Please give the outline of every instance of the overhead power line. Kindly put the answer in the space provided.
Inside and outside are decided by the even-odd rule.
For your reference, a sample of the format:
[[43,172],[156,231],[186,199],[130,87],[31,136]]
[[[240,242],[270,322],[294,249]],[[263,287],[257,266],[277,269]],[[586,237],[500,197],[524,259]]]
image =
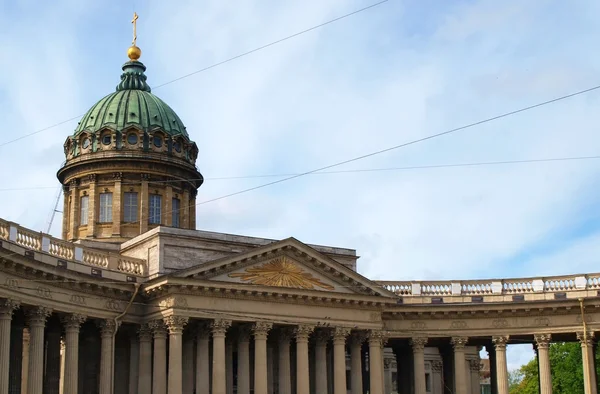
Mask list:
[[231,193],[218,197],[196,203],[195,205],[201,205],[231,197],[284,182],[339,166],[371,157],[412,145],[453,133],[469,128],[494,121],[503,118],[560,101],[587,93],[595,90],[600,89],[600,84],[593,87],[532,105],[508,112],[472,123],[425,137],[366,154],[346,160],[305,172],[274,181],[263,184]]
[[[383,0],[341,16],[320,24],[285,37],[232,57],[182,76],[153,87],[155,90],[170,84],[200,73],[230,62],[283,42],[301,35],[344,19],[388,2],[390,0]],[[1,143],[0,147],[13,143],[32,136],[75,120],[82,118],[85,114],[82,114],[68,119],[52,125],[21,136],[11,140]]]
[[[500,165],[539,163],[553,162],[595,160],[600,159],[600,155],[594,156],[584,156],[568,157],[514,160],[460,163],[433,164],[429,165],[411,166],[357,169],[328,171],[317,172],[307,175],[328,175],[356,173],[385,172],[448,168],[473,167]],[[238,180],[264,178],[274,178],[298,175],[301,173],[281,173],[277,174],[249,175],[214,177],[207,177],[202,179],[215,181],[224,180]],[[30,190],[53,189],[57,186],[31,186],[20,188],[0,188],[0,192],[7,191],[21,191]],[[151,181],[152,184],[171,183],[186,181],[197,181],[201,178],[188,178],[181,179],[158,181]],[[135,184],[139,183],[123,181],[122,185]]]

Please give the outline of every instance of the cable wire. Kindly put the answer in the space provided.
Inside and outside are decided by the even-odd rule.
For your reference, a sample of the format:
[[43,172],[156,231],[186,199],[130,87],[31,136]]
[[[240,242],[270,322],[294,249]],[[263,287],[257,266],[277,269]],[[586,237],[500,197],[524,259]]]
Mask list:
[[[482,162],[437,164],[416,166],[373,168],[342,170],[317,172],[307,175],[325,175],[355,173],[381,172],[447,168],[472,167],[499,165],[520,164],[553,162],[570,161],[595,160],[600,159],[600,155],[595,155],[591,156],[580,156],[551,158],[531,159],[495,161]],[[246,175],[234,176],[212,177],[202,178],[205,180],[234,180],[264,178],[274,178],[298,175],[301,173],[280,173],[278,174]],[[12,188],[0,188],[0,192],[7,191],[18,191],[48,189],[53,189],[57,186],[30,186],[32,187]],[[151,181],[150,184],[163,184],[202,180],[199,178],[181,178],[183,179],[161,180]],[[121,185],[136,185],[140,182],[128,181],[123,181]]]
[[[325,26],[373,8],[389,1],[390,0],[383,0],[341,16],[291,35],[277,40],[254,49],[235,56],[187,74],[153,87],[155,90],[181,80],[197,74],[211,69],[230,62],[280,43]],[[71,118],[28,134],[23,135],[12,140],[0,143],[0,147],[2,147],[59,126],[81,118],[86,114],[82,114]]]

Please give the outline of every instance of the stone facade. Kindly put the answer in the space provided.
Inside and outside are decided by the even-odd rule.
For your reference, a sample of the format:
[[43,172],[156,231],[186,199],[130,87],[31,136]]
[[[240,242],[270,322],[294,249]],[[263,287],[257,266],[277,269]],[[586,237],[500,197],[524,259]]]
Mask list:
[[539,355],[541,392],[551,393],[549,345],[553,341],[580,341],[583,350],[586,393],[596,393],[593,352],[600,319],[600,274],[565,277],[510,280],[427,282],[385,282],[369,280],[355,272],[356,253],[352,250],[306,245],[292,238],[280,241],[159,227],[108,251],[61,240],[0,220],[0,367],[0,393],[106,393],[123,394],[150,393],[189,394],[196,393],[331,394],[480,393],[480,349],[486,349],[490,359],[490,393],[508,394],[506,348],[511,343],[531,342]]

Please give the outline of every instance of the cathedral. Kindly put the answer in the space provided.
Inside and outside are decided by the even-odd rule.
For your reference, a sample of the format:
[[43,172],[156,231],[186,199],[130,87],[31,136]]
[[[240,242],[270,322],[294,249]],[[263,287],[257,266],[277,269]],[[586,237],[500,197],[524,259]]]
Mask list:
[[[532,344],[538,362],[541,394],[552,394],[550,342],[577,341],[582,347],[585,394],[597,394],[596,337],[600,327],[600,274],[577,274],[572,276],[439,281],[373,281],[357,273],[358,254],[352,249],[306,244],[294,238],[277,240],[196,230],[196,196],[204,180],[196,165],[198,147],[176,112],[152,92],[135,38],[116,89],[93,105],[64,142],[65,163],[56,173],[65,193],[61,239],[0,219],[0,393],[26,394],[508,394],[507,344]],[[483,364],[480,353],[488,352]]]

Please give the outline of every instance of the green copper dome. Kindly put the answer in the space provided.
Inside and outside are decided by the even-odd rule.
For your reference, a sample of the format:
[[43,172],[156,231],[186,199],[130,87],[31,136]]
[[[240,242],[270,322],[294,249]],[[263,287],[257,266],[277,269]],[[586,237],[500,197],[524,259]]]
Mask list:
[[121,77],[121,82],[117,85],[116,92],[110,94],[98,101],[83,117],[76,128],[74,136],[78,136],[82,131],[94,133],[105,128],[121,131],[130,126],[135,126],[147,133],[158,128],[171,136],[182,136],[189,141],[189,137],[183,123],[176,113],[164,102],[152,93],[150,87],[146,82],[145,67],[140,61],[129,61],[123,65],[123,73]]

